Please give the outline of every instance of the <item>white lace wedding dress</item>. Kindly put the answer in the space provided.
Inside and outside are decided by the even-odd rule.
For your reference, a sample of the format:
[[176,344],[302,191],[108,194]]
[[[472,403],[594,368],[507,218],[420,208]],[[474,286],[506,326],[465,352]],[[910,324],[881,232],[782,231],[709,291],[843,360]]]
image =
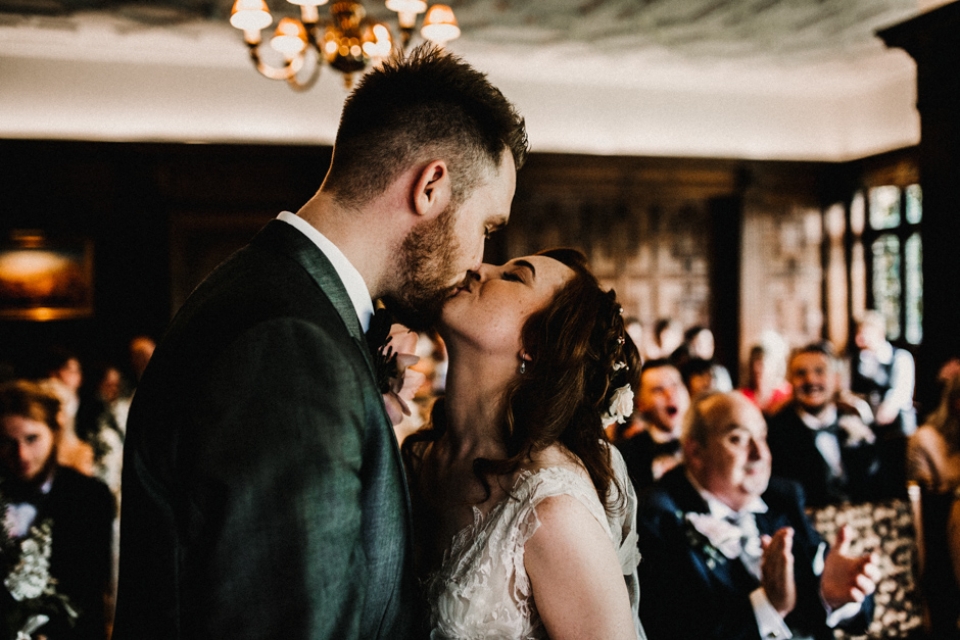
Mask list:
[[[637,499],[622,458],[616,448],[610,447],[616,478],[628,490],[623,506],[618,513],[608,516],[591,482],[568,468],[552,467],[522,473],[516,482],[511,495],[494,507],[484,519],[474,507],[474,523],[458,533],[444,556],[440,569],[429,576],[426,585],[431,617],[431,640],[540,640],[548,637],[538,614],[529,579],[524,566],[524,546],[540,525],[536,512],[537,505],[546,498],[559,495],[568,495],[579,499],[607,530],[620,562],[630,597],[638,638],[646,640],[637,616],[639,599],[637,565],[640,558],[637,548],[636,519]],[[612,486],[612,498],[616,501],[616,489]]]

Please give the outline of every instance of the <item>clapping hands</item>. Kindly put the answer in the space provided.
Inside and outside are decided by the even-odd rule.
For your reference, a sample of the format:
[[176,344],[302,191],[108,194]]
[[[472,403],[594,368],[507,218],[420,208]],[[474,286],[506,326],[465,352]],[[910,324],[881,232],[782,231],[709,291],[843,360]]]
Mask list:
[[839,530],[835,546],[825,558],[824,569],[821,578],[821,593],[825,603],[834,610],[850,602],[861,602],[876,590],[876,584],[881,577],[876,554],[864,554],[857,556],[850,555],[850,539],[852,535],[849,526],[845,525]]
[[761,560],[761,583],[769,601],[781,616],[785,616],[792,611],[796,604],[796,585],[794,577],[794,559],[792,551],[794,531],[791,527],[785,527],[778,530],[773,536],[765,535],[761,537],[761,542],[763,553]]

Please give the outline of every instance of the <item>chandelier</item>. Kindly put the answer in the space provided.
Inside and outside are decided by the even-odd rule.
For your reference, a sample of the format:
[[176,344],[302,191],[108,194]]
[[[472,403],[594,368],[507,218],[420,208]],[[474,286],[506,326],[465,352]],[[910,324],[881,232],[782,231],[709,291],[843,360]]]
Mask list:
[[[323,62],[342,73],[347,88],[352,87],[354,73],[362,73],[370,65],[375,65],[408,47],[419,15],[426,11],[421,32],[422,37],[441,46],[461,34],[451,7],[436,3],[428,9],[425,0],[386,0],[385,6],[398,14],[400,44],[396,43],[387,24],[367,18],[365,9],[359,0],[338,0],[330,5],[330,19],[321,20],[318,8],[329,0],[287,0],[300,7],[300,18],[283,17],[269,43],[272,50],[261,53],[261,30],[271,25],[273,20],[265,0],[235,0],[230,23],[242,31],[253,63],[258,72],[267,78],[286,81],[291,88],[301,91],[311,88],[318,79]],[[276,64],[265,60],[266,56],[274,56]]]

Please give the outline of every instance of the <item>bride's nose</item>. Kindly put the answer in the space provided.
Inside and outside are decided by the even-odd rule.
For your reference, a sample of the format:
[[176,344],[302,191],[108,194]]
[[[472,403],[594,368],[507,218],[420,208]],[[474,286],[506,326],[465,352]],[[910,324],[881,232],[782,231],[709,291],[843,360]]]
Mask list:
[[498,268],[494,265],[486,263],[479,264],[478,270],[468,272],[468,277],[472,277],[481,282],[490,279]]

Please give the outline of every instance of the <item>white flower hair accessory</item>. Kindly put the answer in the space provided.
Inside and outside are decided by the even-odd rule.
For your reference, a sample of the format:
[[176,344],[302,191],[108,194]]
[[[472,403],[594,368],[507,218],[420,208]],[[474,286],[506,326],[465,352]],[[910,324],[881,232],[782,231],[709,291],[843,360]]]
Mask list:
[[629,384],[616,389],[613,393],[608,410],[601,417],[603,424],[610,424],[614,422],[621,424],[625,423],[627,418],[633,413],[634,407],[634,393]]
[[622,361],[615,362],[612,368],[614,372],[616,372],[629,367],[628,366],[627,363]]

